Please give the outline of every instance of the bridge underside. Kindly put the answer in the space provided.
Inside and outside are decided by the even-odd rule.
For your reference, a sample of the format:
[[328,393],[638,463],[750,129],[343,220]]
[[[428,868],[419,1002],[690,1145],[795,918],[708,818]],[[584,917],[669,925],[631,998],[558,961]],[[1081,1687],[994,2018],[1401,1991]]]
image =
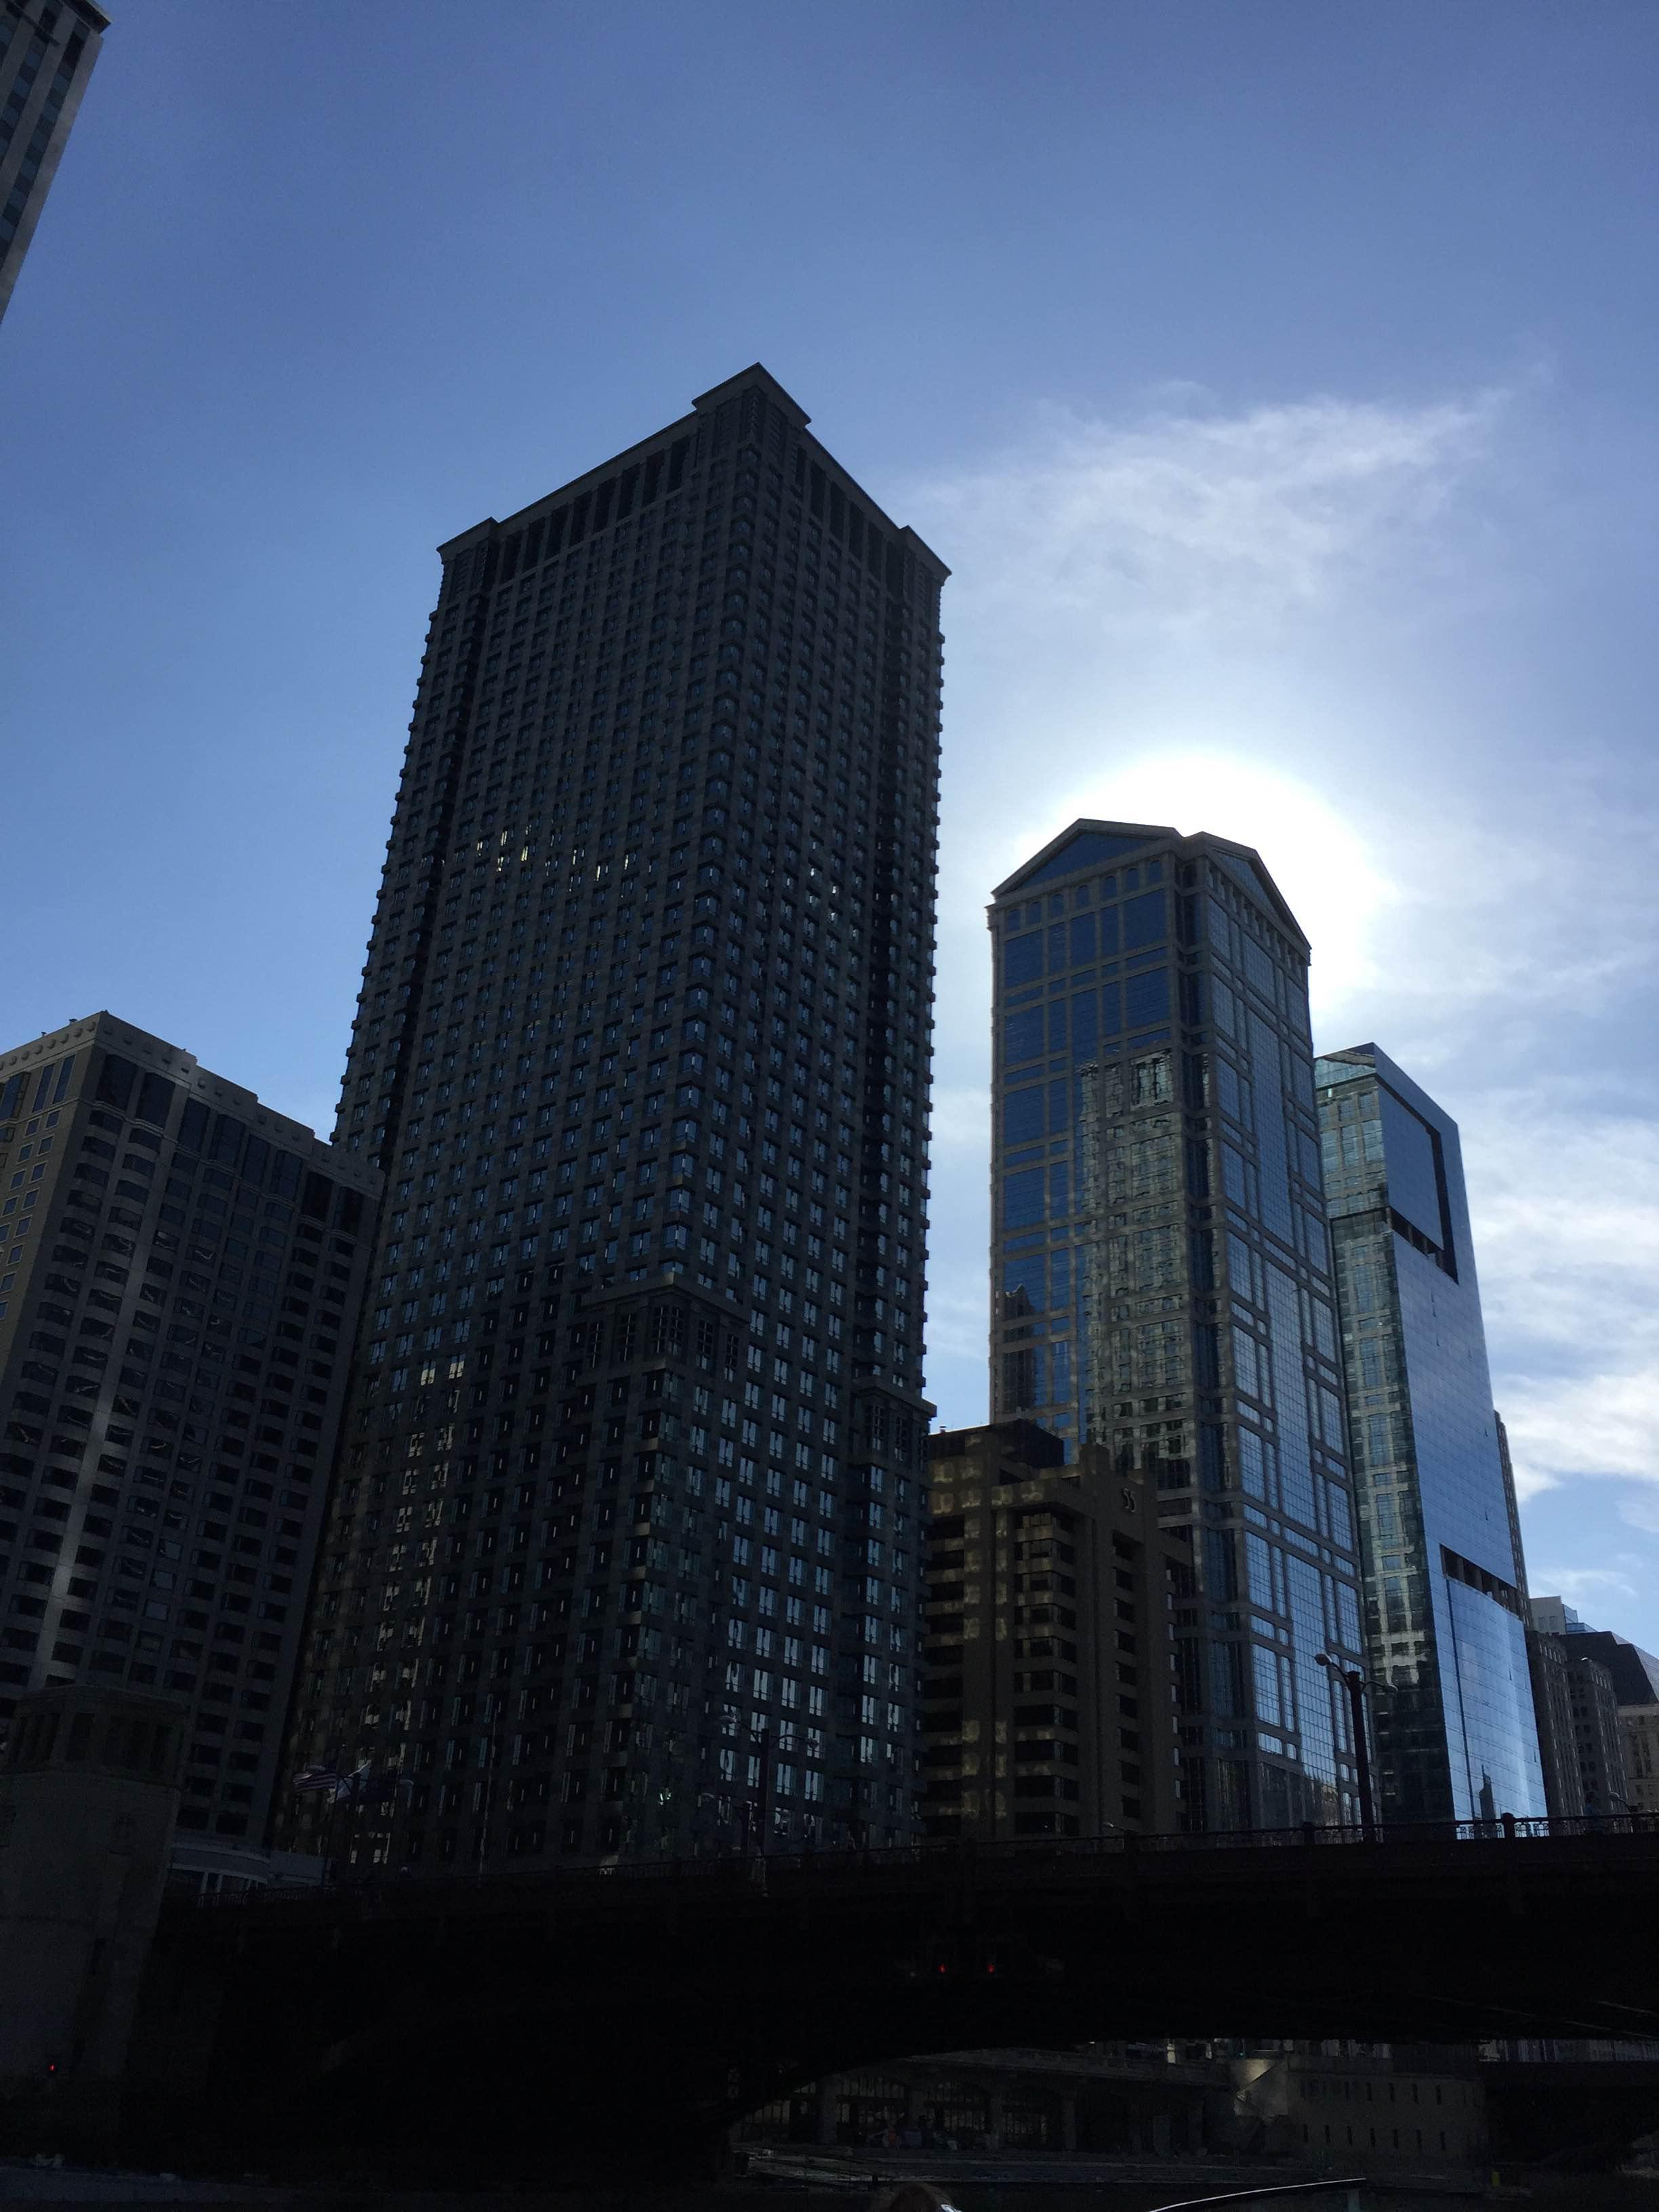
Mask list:
[[1463,1844],[1403,1855],[1387,1847],[1184,1852],[1129,1860],[933,1858],[860,1870],[768,1867],[763,1889],[749,1872],[392,1889],[384,1895],[175,1916],[164,1926],[147,1998],[133,2080],[173,2126],[234,2134],[242,2163],[280,2164],[296,2144],[321,2157],[372,2153],[379,2170],[435,2174],[438,2161],[533,2172],[623,2148],[678,2169],[738,2115],[797,2084],[861,2064],[939,2051],[1176,2035],[1469,2042],[1477,2038],[1659,2034],[1659,1929],[1650,1911],[1659,1850],[1646,1838],[1567,1847],[1551,1843]]

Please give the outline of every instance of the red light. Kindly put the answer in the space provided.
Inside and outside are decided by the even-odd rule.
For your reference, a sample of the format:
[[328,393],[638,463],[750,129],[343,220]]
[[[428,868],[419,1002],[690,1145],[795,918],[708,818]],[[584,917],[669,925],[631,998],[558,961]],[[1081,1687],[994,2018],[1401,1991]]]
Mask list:
[[938,1966],[937,1970],[939,1974],[944,1975],[947,1971],[947,1966],[942,1961]]
[[987,1961],[986,1972],[989,1975],[994,1975],[996,1971],[994,1961]]

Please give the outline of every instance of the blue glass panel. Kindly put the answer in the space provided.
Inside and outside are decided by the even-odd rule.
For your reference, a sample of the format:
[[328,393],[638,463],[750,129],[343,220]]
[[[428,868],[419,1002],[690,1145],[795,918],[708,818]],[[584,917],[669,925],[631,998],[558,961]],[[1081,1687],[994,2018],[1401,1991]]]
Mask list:
[[1048,1008],[1048,1049],[1050,1053],[1064,1053],[1066,1044],[1066,1006],[1064,999],[1050,1002]]
[[1074,915],[1071,922],[1070,959],[1073,965],[1081,964],[1096,958],[1096,916],[1091,913]]
[[1389,1204],[1438,1246],[1445,1243],[1432,1137],[1424,1121],[1381,1085],[1378,1091]]
[[1167,1019],[1170,1007],[1168,970],[1158,969],[1129,978],[1125,986],[1125,1026],[1133,1030],[1153,1022]]
[[1005,1058],[1011,1063],[1037,1057],[1043,1050],[1043,1010],[1040,1005],[1006,1017],[1004,1030]]
[[1113,981],[1103,987],[1101,996],[1102,1035],[1115,1035],[1123,1029],[1121,987]]
[[1120,951],[1120,910],[1115,907],[1102,911],[1099,915],[1099,953],[1102,957],[1109,957]]
[[1276,1728],[1285,1725],[1281,1718],[1279,1674],[1276,1654],[1260,1645],[1252,1646],[1252,1653],[1255,1716],[1261,1722]]
[[1044,1134],[1043,1091],[1041,1086],[1007,1093],[1004,1102],[1003,1135],[1005,1143],[1012,1145],[1028,1142]]
[[1073,1055],[1075,1060],[1087,1060],[1094,1055],[1097,1040],[1097,1006],[1095,994],[1091,991],[1074,995],[1071,1000]]
[[1241,1425],[1237,1432],[1241,1481],[1247,1496],[1265,1500],[1267,1489],[1262,1439],[1255,1431]]
[[1167,933],[1166,896],[1160,890],[1139,895],[1125,902],[1122,908],[1123,950],[1130,951],[1160,942]]
[[1012,987],[1039,979],[1042,973],[1042,942],[1041,932],[1006,939],[1004,947],[1004,981],[1006,986]]
[[1048,1086],[1049,1100],[1049,1135],[1064,1134],[1071,1127],[1071,1083],[1062,1079],[1051,1082]]
[[1266,884],[1258,872],[1249,863],[1232,855],[1217,854],[1221,866],[1244,887],[1270,906],[1272,902]]
[[1072,1351],[1070,1340],[1059,1340],[1048,1346],[1051,1361],[1050,1395],[1052,1403],[1063,1406],[1072,1396]]
[[1006,1230],[1027,1226],[1042,1220],[1043,1214],[1044,1192],[1044,1172],[1040,1167],[1006,1176],[1004,1180],[1003,1200],[1003,1224]]
[[1250,1602],[1264,1611],[1273,1611],[1274,1602],[1269,1548],[1265,1539],[1254,1533],[1247,1533],[1245,1538],[1249,1599]]
[[1053,924],[1048,930],[1048,971],[1051,975],[1063,972],[1066,965],[1066,932],[1064,924]]
[[1050,1168],[1050,1214],[1054,1218],[1062,1218],[1070,1212],[1069,1164],[1060,1162],[1053,1164]]
[[1142,848],[1154,841],[1145,836],[1126,837],[1087,831],[1079,833],[1024,881],[1022,890],[1049,881]]
[[1044,1309],[1046,1261],[1041,1251],[1005,1264],[1003,1277],[1006,1318],[1022,1312],[1040,1312]]
[[1070,1293],[1072,1254],[1069,1250],[1059,1249],[1050,1255],[1051,1278],[1054,1305],[1058,1309],[1065,1307],[1069,1302]]

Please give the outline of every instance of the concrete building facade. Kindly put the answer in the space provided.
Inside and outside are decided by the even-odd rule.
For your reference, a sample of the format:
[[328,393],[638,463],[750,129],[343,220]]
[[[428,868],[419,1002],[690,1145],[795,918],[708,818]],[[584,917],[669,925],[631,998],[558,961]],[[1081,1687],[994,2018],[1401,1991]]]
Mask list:
[[1175,1612],[1194,1607],[1196,1584],[1189,1532],[1160,1528],[1158,1492],[1139,1471],[1117,1472],[1108,1450],[1090,1445],[1068,1466],[1060,1440],[1028,1421],[933,1434],[927,1443],[931,1500],[922,1724],[922,1824],[926,1834],[984,1838],[1173,1832],[1178,1807],[1169,1628]]
[[24,1692],[83,1681],[178,1695],[191,1713],[180,1831],[260,1844],[269,1823],[290,1686],[365,1273],[379,1175],[162,1041],[104,1012],[0,1054],[0,1719]]
[[340,1108],[339,1141],[385,1165],[392,1182],[299,1704],[295,1757],[367,1761],[400,1784],[362,1825],[362,1854],[426,1869],[721,1848],[766,1821],[782,1836],[890,1843],[910,1833],[922,1457],[921,1347],[943,564],[878,507],[811,433],[798,404],[758,367],[702,396],[690,414],[507,520],[484,521],[441,548],[443,563]]
[[0,0],[0,319],[5,312],[110,20],[89,0]]
[[167,1878],[190,1718],[181,1700],[86,1681],[31,1693],[17,1704],[0,1751],[0,2104],[52,2099],[36,2109],[57,2142],[94,2140],[113,2130],[142,1979]]

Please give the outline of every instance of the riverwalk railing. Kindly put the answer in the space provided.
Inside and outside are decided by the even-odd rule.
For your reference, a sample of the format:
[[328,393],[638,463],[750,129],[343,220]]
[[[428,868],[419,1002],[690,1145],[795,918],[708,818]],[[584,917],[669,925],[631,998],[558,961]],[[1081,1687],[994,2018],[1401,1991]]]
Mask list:
[[[1119,1831],[1089,1837],[1007,1839],[939,1838],[874,1849],[841,1844],[807,1848],[792,1841],[766,1849],[664,1858],[624,1858],[568,1866],[540,1864],[520,1870],[494,1863],[483,1869],[419,1875],[387,1865],[336,1870],[325,1887],[341,1892],[418,1887],[422,1896],[521,1882],[586,1884],[599,1880],[623,1882],[764,1883],[769,1879],[837,1879],[858,1870],[878,1881],[915,1869],[941,1871],[956,1866],[1053,1868],[1068,1863],[1249,1850],[1343,1850],[1371,1853],[1382,1860],[1454,1844],[1603,1841],[1659,1837],[1659,1814],[1629,1813],[1594,1816],[1522,1818],[1506,1814],[1492,1820],[1329,1826],[1146,1835]],[[197,1900],[206,1907],[263,1907],[316,1898],[316,1884],[285,1881],[201,1893]]]

